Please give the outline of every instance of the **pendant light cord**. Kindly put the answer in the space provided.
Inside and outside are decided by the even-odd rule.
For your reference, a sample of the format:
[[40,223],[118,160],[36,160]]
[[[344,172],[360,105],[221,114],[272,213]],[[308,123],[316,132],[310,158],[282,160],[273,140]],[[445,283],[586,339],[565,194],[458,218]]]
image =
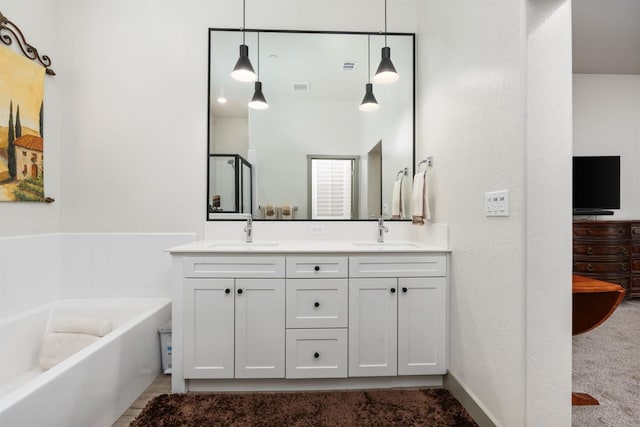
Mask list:
[[[242,28],[243,40],[243,44],[245,44],[245,0],[243,0],[243,17]],[[386,28],[386,23],[385,26]],[[385,1],[386,3],[386,0]],[[386,15],[386,12],[385,13]]]
[[371,83],[370,68],[370,34],[368,34],[368,83]]
[[384,0],[384,23],[385,41],[385,47],[387,47],[387,0]]
[[257,36],[257,79],[259,82],[260,78],[260,34],[258,31]]

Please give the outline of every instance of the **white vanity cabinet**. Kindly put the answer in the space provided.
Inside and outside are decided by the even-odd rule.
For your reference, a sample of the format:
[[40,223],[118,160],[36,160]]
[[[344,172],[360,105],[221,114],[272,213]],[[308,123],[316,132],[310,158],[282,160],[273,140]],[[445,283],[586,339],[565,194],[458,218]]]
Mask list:
[[182,302],[183,306],[183,354],[184,378],[193,379],[218,378],[284,378],[285,302],[284,257],[195,257],[185,259]]
[[349,300],[349,377],[446,374],[446,302],[446,256],[390,256],[385,257],[351,257],[350,262]]

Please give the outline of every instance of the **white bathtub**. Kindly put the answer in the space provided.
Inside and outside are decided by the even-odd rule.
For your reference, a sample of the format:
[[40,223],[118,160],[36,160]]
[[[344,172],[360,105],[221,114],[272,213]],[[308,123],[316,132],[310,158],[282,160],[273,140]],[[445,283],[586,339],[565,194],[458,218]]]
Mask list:
[[[47,426],[74,427],[111,426],[161,371],[158,327],[171,317],[171,303],[169,298],[106,298],[102,299],[61,299],[52,304],[14,315],[0,321],[0,427],[32,427]],[[113,323],[113,331],[89,346],[47,371],[42,371],[38,366],[37,359],[41,341],[47,330],[49,319],[62,314],[98,317],[109,320]]]

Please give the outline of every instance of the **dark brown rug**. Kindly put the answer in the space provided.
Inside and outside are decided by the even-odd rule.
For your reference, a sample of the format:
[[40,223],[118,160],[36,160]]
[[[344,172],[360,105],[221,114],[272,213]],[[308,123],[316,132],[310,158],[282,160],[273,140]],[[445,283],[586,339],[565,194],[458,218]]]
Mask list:
[[131,422],[130,427],[168,427],[239,426],[318,426],[453,426],[464,427],[477,425],[454,397],[446,389],[422,389],[418,390],[387,390],[285,393],[163,394],[150,401],[139,416]]

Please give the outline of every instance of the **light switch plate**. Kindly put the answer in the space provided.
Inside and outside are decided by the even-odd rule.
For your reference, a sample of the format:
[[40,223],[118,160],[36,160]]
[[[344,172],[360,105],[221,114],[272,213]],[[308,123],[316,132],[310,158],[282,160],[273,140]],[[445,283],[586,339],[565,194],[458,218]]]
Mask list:
[[509,190],[500,190],[502,191],[485,192],[485,216],[509,216]]

